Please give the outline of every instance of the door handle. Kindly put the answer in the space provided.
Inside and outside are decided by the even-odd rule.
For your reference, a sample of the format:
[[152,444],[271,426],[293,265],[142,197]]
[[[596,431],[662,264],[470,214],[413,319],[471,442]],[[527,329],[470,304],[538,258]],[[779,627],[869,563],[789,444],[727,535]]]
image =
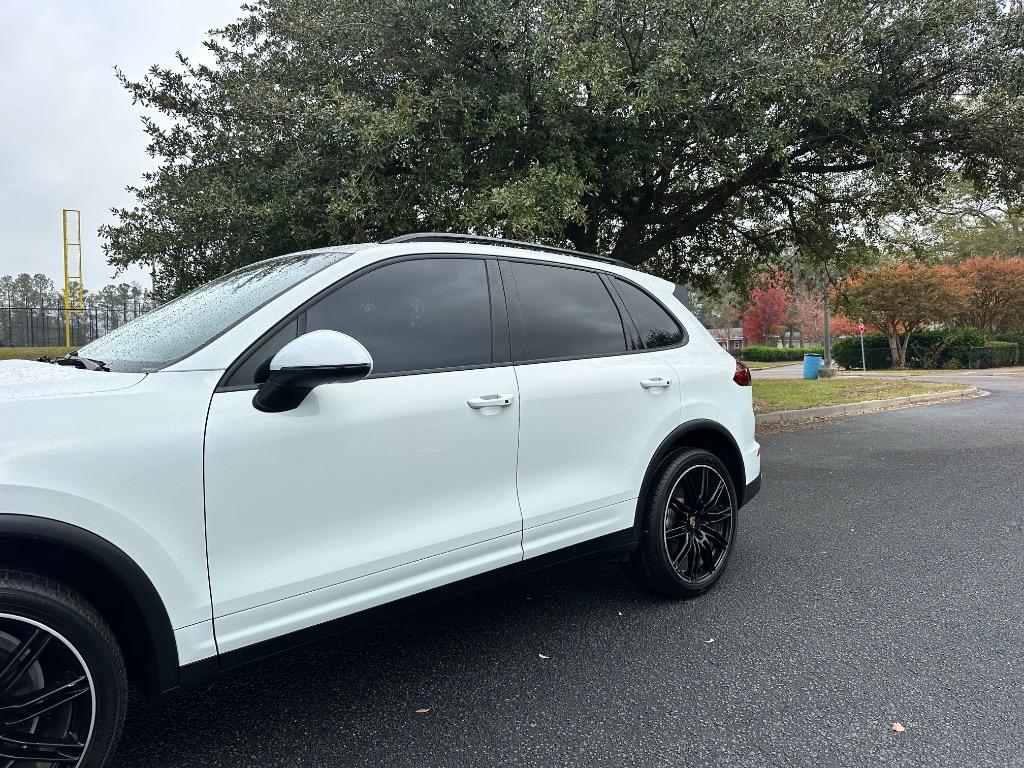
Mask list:
[[671,380],[660,377],[649,378],[641,379],[640,384],[644,389],[663,389],[669,387],[671,384]]
[[506,407],[512,404],[514,398],[514,394],[496,394],[471,398],[466,401],[469,407],[475,409],[481,409],[495,407]]

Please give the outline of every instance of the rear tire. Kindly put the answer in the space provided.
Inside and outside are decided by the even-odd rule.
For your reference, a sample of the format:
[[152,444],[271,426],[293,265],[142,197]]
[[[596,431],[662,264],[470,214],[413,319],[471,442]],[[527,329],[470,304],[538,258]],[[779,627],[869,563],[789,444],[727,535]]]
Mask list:
[[707,591],[720,577],[729,559],[735,542],[738,502],[735,487],[726,466],[713,454],[702,449],[686,449],[667,458],[658,470],[641,512],[641,528],[639,546],[632,558],[633,568],[647,586],[661,595],[677,598],[694,597]]
[[102,768],[113,753],[122,729],[127,705],[127,684],[123,656],[109,626],[89,602],[64,585],[36,574],[0,569],[0,707],[0,768]]

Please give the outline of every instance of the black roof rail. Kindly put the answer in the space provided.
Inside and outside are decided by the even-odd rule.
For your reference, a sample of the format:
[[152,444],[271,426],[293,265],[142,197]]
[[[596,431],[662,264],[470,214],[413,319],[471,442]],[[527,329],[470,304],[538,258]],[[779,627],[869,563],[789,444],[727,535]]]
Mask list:
[[456,233],[425,232],[402,235],[383,241],[387,243],[420,242],[450,242],[473,243],[486,245],[512,247],[565,255],[608,263],[629,268],[636,267],[622,260],[581,251],[520,241],[499,238]]

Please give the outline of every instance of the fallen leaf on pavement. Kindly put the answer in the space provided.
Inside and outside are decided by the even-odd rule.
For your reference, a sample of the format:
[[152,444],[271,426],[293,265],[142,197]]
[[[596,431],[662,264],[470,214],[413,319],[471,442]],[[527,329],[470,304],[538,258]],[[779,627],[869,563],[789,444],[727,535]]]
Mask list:
[[897,721],[892,724],[892,731],[900,733],[905,731],[905,728],[901,723]]
[[430,708],[420,708],[415,710],[416,714],[425,714],[431,712]]

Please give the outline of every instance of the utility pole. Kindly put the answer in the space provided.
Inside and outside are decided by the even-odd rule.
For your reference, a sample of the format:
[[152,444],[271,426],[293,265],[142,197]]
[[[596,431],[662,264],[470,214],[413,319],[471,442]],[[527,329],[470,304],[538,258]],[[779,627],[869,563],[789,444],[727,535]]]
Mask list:
[[835,371],[832,366],[831,345],[830,314],[830,302],[829,291],[831,282],[826,272],[824,283],[824,312],[823,333],[824,337],[823,342],[823,363],[819,373],[819,378],[829,378],[835,376]]

